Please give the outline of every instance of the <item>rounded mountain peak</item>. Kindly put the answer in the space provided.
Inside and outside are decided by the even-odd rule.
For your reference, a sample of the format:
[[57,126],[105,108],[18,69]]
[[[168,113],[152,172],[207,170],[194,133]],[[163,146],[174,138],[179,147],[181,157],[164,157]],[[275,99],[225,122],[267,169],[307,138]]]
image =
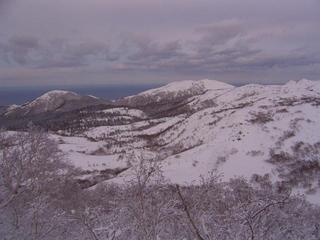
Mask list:
[[231,85],[226,83],[214,80],[204,79],[200,80],[190,80],[178,81],[170,83],[164,86],[158,88],[145,91],[137,95],[143,95],[147,94],[154,95],[161,93],[174,93],[178,94],[180,92],[188,92],[196,94],[200,94],[208,90],[216,90],[230,88],[231,88],[235,87]]
[[80,100],[81,96],[78,94],[70,91],[58,90],[54,90],[46,93],[42,95],[26,105],[24,106],[30,110],[28,111],[35,113],[48,112],[53,111],[59,108],[67,102],[70,101],[76,100]]
[[50,101],[55,100],[58,98],[63,98],[67,100],[79,99],[81,96],[78,94],[74,92],[62,90],[53,90],[44,94],[37,98],[33,101],[30,103],[40,101]]

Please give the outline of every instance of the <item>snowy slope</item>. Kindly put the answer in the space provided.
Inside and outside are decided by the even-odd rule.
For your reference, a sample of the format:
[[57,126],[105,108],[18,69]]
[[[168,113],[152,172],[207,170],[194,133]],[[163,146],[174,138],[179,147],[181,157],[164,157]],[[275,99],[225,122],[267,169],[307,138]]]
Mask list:
[[[320,126],[320,112],[319,108],[320,102],[320,84],[316,81],[301,80],[299,81],[292,81],[284,85],[265,86],[261,85],[251,85],[235,88],[231,87],[226,91],[219,92],[215,91],[209,91],[196,97],[189,104],[193,111],[189,114],[171,117],[166,121],[167,129],[163,123],[150,126],[145,125],[142,133],[153,137],[147,141],[137,138],[138,134],[128,129],[123,133],[119,133],[118,139],[126,138],[130,132],[134,134],[136,146],[143,151],[154,151],[155,155],[161,158],[163,174],[169,181],[176,183],[187,184],[199,181],[201,176],[207,176],[211,170],[216,170],[226,180],[238,176],[243,176],[250,180],[254,174],[263,175],[268,174],[273,182],[280,181],[287,181],[287,178],[281,178],[277,169],[286,166],[281,166],[277,163],[270,163],[271,158],[282,152],[289,154],[294,158],[297,154],[294,149],[298,143],[303,143],[310,148],[320,142],[320,136],[319,132]],[[303,186],[304,192],[319,192],[315,177]],[[130,175],[130,170],[119,175],[119,179]],[[319,162],[320,152],[315,152],[316,156]],[[313,193],[310,198],[316,198],[317,193]],[[173,84],[169,87],[174,90]],[[296,183],[297,188],[302,187]],[[113,181],[122,181],[114,179]]]
[[[311,81],[303,79],[299,81],[291,81],[284,85],[260,85],[252,84],[240,87],[235,87],[221,82],[206,80],[177,82],[124,99],[116,103],[120,106],[95,111],[88,121],[101,121],[116,117],[129,119],[127,121],[107,123],[102,125],[85,128],[72,137],[55,136],[61,140],[60,146],[74,165],[89,171],[119,168],[128,169],[109,181],[120,183],[133,176],[133,171],[129,168],[133,158],[143,157],[161,160],[160,162],[164,177],[170,182],[184,184],[198,183],[201,176],[206,176],[214,170],[226,180],[240,175],[251,181],[267,174],[274,183],[291,185],[297,191],[308,194],[309,198],[319,203],[320,190],[320,132],[320,81]],[[170,111],[170,114],[163,114],[163,111]],[[150,115],[150,109],[156,112]]]
[[163,93],[169,93],[178,94],[179,92],[190,91],[196,92],[200,92],[208,90],[215,90],[233,88],[233,86],[225,83],[214,80],[211,80],[206,79],[202,80],[196,80],[198,81],[188,80],[171,83],[162,87],[145,91],[137,95],[137,96],[148,95],[155,95]]
[[172,102],[176,102],[190,97],[197,96],[204,94],[209,91],[222,92],[235,88],[233,86],[225,83],[213,80],[206,80],[200,80],[194,81],[190,80],[182,81],[171,83],[162,87],[145,91],[139,94],[132,96],[127,97],[119,101],[123,104],[136,107],[149,105],[149,104],[153,105],[159,103],[163,104],[164,103]]

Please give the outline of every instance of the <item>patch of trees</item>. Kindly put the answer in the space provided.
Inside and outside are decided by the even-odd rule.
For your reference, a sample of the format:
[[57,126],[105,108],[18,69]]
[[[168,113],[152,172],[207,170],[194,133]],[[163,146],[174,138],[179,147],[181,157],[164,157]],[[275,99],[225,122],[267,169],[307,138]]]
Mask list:
[[309,96],[305,96],[301,98],[294,97],[290,98],[280,98],[280,101],[276,104],[279,106],[294,106],[303,104],[308,103],[312,105],[312,106],[316,106],[316,107],[320,105],[320,99],[319,97]]
[[[14,134],[2,133],[0,137],[0,234],[3,239],[70,239],[115,240],[140,239],[144,240],[175,239],[219,240],[238,239],[320,239],[320,208],[307,202],[301,197],[291,196],[289,191],[279,192],[268,178],[260,178],[252,184],[241,178],[233,179],[228,182],[221,182],[215,174],[201,181],[201,184],[190,186],[182,186],[169,183],[164,179],[159,161],[137,156],[131,156],[131,170],[132,176],[125,185],[101,184],[92,189],[82,189],[74,178],[77,174],[76,170],[64,163],[63,158],[55,143],[49,139],[47,133],[32,128],[30,132]],[[304,150],[305,146],[296,146]]]
[[103,104],[101,105],[91,106],[66,112],[55,112],[43,113],[30,116],[24,116],[22,119],[20,115],[7,116],[9,117],[4,116],[0,117],[0,122],[2,126],[14,131],[21,130],[26,130],[30,122],[44,129],[52,131],[56,131],[60,130],[65,131],[72,135],[80,133],[94,127],[119,125],[128,124],[133,122],[142,120],[141,118],[134,116],[130,116],[123,114],[115,112],[105,112],[102,110],[111,109],[114,107],[112,106]]
[[320,142],[312,144],[305,143],[300,141],[295,143],[291,148],[291,152],[278,151],[275,149],[270,150],[270,158],[266,161],[276,166],[276,170],[281,180],[280,184],[288,187],[299,187],[304,188],[307,192],[311,193],[315,192],[316,189],[320,187],[320,164],[319,160],[320,150]]
[[270,112],[253,112],[251,113],[252,117],[249,121],[250,122],[254,124],[264,124],[270,122],[274,120],[273,118],[273,114]]

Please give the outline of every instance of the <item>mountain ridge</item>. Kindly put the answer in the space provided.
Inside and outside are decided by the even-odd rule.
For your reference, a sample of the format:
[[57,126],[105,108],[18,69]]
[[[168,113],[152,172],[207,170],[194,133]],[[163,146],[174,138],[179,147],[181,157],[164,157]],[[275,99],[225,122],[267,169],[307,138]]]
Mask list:
[[[60,147],[74,165],[88,171],[101,171],[105,169],[126,169],[108,181],[120,183],[126,182],[133,174],[129,162],[133,159],[159,159],[163,174],[168,181],[181,184],[194,184],[211,171],[215,171],[223,175],[223,179],[227,180],[236,176],[243,176],[251,182],[266,176],[280,186],[287,185],[300,192],[308,195],[311,201],[320,203],[320,189],[318,181],[320,177],[320,137],[318,133],[320,113],[320,82],[303,79],[299,81],[291,81],[283,85],[263,85],[253,84],[237,87],[222,84],[223,88],[215,88],[218,82],[214,82],[211,86],[196,88],[186,92],[192,82],[178,94],[170,92],[162,95],[167,86],[148,91],[129,98],[129,100],[121,99],[110,104],[90,106],[52,116],[51,121],[39,119],[36,123],[52,132],[52,136],[60,142]],[[175,89],[179,84],[171,83],[168,88]]]

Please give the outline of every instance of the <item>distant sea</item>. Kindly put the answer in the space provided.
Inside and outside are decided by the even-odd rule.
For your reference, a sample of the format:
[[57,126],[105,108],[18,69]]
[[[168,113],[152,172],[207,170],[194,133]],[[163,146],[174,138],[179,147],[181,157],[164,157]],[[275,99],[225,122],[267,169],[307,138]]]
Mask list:
[[114,100],[119,98],[137,94],[143,91],[161,86],[162,85],[98,85],[94,86],[52,86],[30,87],[0,87],[0,106],[4,106],[14,104],[21,104],[26,102],[31,101],[45,93],[51,90],[63,90],[72,91],[77,93],[81,95],[91,95],[109,100]]

